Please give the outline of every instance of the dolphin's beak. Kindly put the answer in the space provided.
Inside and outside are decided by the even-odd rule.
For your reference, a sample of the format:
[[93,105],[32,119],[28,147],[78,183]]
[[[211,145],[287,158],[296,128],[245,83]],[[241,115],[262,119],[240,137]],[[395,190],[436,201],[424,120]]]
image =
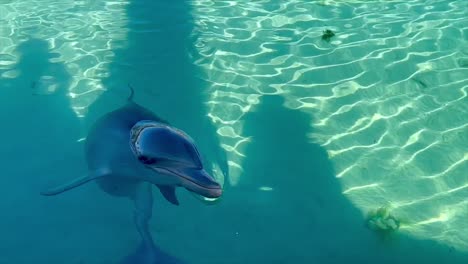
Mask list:
[[189,168],[178,168],[176,169],[172,168],[167,170],[176,175],[181,179],[181,185],[188,190],[205,197],[210,198],[219,198],[222,194],[222,188],[220,184],[211,176],[203,169]]

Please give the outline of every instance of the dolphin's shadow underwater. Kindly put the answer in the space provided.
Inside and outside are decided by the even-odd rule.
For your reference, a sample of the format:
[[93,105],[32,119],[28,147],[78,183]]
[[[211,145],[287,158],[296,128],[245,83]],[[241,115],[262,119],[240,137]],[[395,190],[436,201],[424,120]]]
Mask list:
[[174,127],[148,110],[133,102],[133,90],[130,86],[131,94],[126,105],[111,112],[98,119],[90,130],[86,139],[85,150],[86,161],[88,166],[88,174],[63,185],[41,192],[42,195],[50,196],[59,194],[94,180],[102,190],[113,196],[122,197],[127,197],[134,201],[134,221],[141,238],[141,243],[135,252],[122,260],[121,264],[134,264],[181,263],[181,261],[165,253],[155,245],[147,224],[152,216],[153,199],[152,194],[152,184],[157,186],[166,200],[175,205],[179,204],[174,188],[181,186],[194,193],[209,198],[217,198],[221,196],[222,188],[211,175],[207,173],[203,167],[198,150],[193,140],[182,131]]

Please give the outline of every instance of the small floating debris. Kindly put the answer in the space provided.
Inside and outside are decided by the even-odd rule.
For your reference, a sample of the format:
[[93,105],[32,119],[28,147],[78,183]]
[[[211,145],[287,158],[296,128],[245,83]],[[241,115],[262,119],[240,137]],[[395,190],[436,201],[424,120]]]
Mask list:
[[331,38],[335,36],[335,34],[332,30],[328,29],[324,30],[321,38],[325,41],[330,42]]
[[463,68],[468,68],[468,58],[459,58],[457,61],[459,66]]
[[366,222],[368,227],[373,230],[383,233],[390,233],[394,232],[398,230],[400,226],[400,221],[392,215],[390,213],[390,209],[387,207],[381,207],[376,210],[370,211],[367,217],[367,221]]
[[414,77],[412,78],[411,79],[411,80],[418,84],[421,88],[425,88],[424,89],[428,87],[427,83],[424,81],[418,78]]

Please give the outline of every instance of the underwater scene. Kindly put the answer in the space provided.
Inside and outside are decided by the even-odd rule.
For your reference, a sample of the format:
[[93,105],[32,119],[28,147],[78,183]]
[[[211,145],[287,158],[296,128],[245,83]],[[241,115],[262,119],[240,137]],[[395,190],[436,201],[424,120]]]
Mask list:
[[364,263],[385,264],[468,264],[468,0],[459,0],[127,0],[0,0],[0,119],[2,123],[0,157],[2,173],[0,180],[0,264],[321,264]]

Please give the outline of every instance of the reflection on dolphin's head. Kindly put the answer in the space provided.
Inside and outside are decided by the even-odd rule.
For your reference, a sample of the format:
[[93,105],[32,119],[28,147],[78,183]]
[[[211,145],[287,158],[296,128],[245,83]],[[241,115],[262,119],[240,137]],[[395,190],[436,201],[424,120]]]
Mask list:
[[208,198],[216,198],[220,197],[222,193],[222,189],[219,183],[210,175],[204,170],[197,147],[192,139],[182,131],[166,124],[154,121],[148,121],[144,120],[139,122],[133,126],[131,132],[130,145],[137,159],[147,167],[157,172],[174,177],[176,183],[184,187],[188,190]]

